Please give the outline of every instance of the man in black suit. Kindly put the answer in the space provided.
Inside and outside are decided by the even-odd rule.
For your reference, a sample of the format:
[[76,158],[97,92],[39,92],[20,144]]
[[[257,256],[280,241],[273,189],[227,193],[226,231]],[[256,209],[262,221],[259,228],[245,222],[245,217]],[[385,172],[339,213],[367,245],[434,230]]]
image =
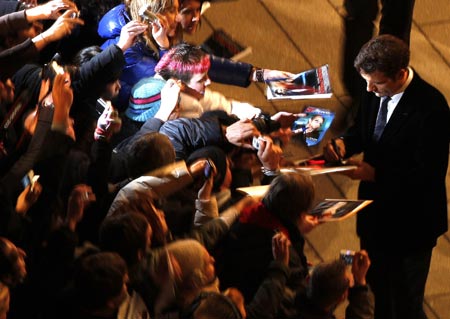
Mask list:
[[[355,67],[367,84],[367,91],[363,95],[355,124],[342,136],[325,146],[324,151],[327,160],[333,161],[359,153],[364,153],[363,161],[354,162],[359,166],[348,174],[351,178],[361,180],[358,197],[362,199],[371,199],[375,201],[357,215],[357,233],[360,238],[361,248],[367,250],[372,262],[367,278],[375,295],[375,319],[407,318],[411,319],[426,318],[422,305],[432,252],[438,237],[447,231],[447,207],[445,182],[449,152],[450,120],[449,108],[445,98],[440,92],[422,79],[409,66],[409,49],[405,42],[390,35],[382,35],[371,40],[363,46],[355,60]],[[383,104],[387,105],[384,130],[382,120]]]

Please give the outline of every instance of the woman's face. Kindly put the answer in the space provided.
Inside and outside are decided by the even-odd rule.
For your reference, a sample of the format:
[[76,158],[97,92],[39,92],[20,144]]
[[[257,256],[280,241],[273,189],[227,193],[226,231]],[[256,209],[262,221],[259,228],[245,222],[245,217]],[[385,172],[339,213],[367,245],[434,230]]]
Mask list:
[[197,30],[200,22],[201,14],[200,16],[201,10],[201,0],[185,0],[182,1],[179,14],[178,13],[180,23],[184,32],[193,35]]
[[168,30],[167,34],[170,38],[171,37],[175,36],[178,23],[180,22],[179,19],[178,15],[179,7],[179,2],[178,0],[174,0],[172,6],[167,6],[161,13],[166,19],[168,23]]

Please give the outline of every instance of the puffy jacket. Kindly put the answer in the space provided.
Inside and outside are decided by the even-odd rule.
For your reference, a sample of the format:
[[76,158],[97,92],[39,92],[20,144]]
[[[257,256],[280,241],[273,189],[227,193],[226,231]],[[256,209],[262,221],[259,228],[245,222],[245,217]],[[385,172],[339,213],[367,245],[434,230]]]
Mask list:
[[[121,84],[121,89],[119,93],[118,106],[121,111],[126,109],[128,102],[132,86],[144,77],[149,77],[155,74],[154,70],[159,58],[156,53],[146,46],[144,42],[136,41],[131,47],[124,52],[125,64],[120,80]],[[130,21],[131,19],[127,12],[124,3],[115,7],[106,13],[100,21],[98,27],[98,33],[102,38],[106,40],[101,47],[104,49],[112,44],[116,44],[119,40],[122,27]],[[161,50],[158,55],[161,56],[167,51]]]

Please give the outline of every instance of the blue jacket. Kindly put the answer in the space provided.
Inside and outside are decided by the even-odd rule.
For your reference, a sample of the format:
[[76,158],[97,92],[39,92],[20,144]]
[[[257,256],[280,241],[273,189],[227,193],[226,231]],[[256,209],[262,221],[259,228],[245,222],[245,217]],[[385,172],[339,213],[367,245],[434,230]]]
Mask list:
[[[125,110],[128,105],[131,89],[141,78],[153,76],[155,73],[154,69],[158,61],[157,55],[141,41],[136,41],[131,47],[124,52],[125,64],[120,80],[122,85],[119,95],[118,106],[120,110]],[[119,40],[122,27],[128,23],[131,19],[126,9],[124,4],[120,4],[106,13],[100,21],[98,27],[98,33],[102,38],[106,40],[100,48],[104,49],[112,44],[116,44]],[[161,50],[158,54],[161,56],[167,51]]]

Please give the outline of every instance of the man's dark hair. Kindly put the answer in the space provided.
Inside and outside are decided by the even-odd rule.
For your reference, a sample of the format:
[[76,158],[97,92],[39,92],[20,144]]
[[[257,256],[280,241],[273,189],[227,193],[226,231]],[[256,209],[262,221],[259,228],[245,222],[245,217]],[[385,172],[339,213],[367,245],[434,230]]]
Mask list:
[[354,62],[354,66],[358,72],[363,72],[369,74],[378,71],[383,73],[388,77],[394,79],[400,70],[408,67],[409,63],[410,53],[408,45],[403,41],[391,35],[381,35],[367,42],[361,49]]
[[243,319],[241,314],[236,306],[233,301],[226,296],[220,293],[216,292],[202,292],[194,301],[189,310],[182,315],[182,319]]
[[91,60],[93,57],[102,52],[102,49],[98,46],[91,46],[82,49],[76,54],[73,60],[73,64],[77,66],[80,66]]
[[144,215],[133,212],[110,216],[105,218],[101,225],[99,233],[99,246],[104,251],[110,251],[118,253],[125,261],[129,267],[137,263],[138,261],[138,252],[140,251],[144,252],[146,250],[147,236],[147,229],[150,227],[148,222]]
[[346,263],[340,259],[330,262],[317,264],[313,269],[308,282],[306,293],[309,300],[311,302],[321,309],[326,310],[337,305],[340,301],[342,296],[349,287],[349,281],[346,275]]
[[127,166],[130,174],[134,179],[144,174],[161,167],[175,162],[175,152],[172,144],[166,135],[155,132],[151,132],[143,135],[133,142],[129,153]]
[[117,253],[107,252],[99,252],[84,257],[77,265],[74,275],[74,286],[76,293],[77,299],[80,303],[81,307],[89,311],[99,310],[106,306],[108,301],[119,296],[123,290],[123,286],[127,269],[125,262]]
[[299,174],[282,174],[273,180],[267,193],[263,199],[264,204],[268,210],[280,218],[281,221],[296,224],[301,213],[306,212],[310,210],[314,199],[315,193],[313,182],[310,176]]

